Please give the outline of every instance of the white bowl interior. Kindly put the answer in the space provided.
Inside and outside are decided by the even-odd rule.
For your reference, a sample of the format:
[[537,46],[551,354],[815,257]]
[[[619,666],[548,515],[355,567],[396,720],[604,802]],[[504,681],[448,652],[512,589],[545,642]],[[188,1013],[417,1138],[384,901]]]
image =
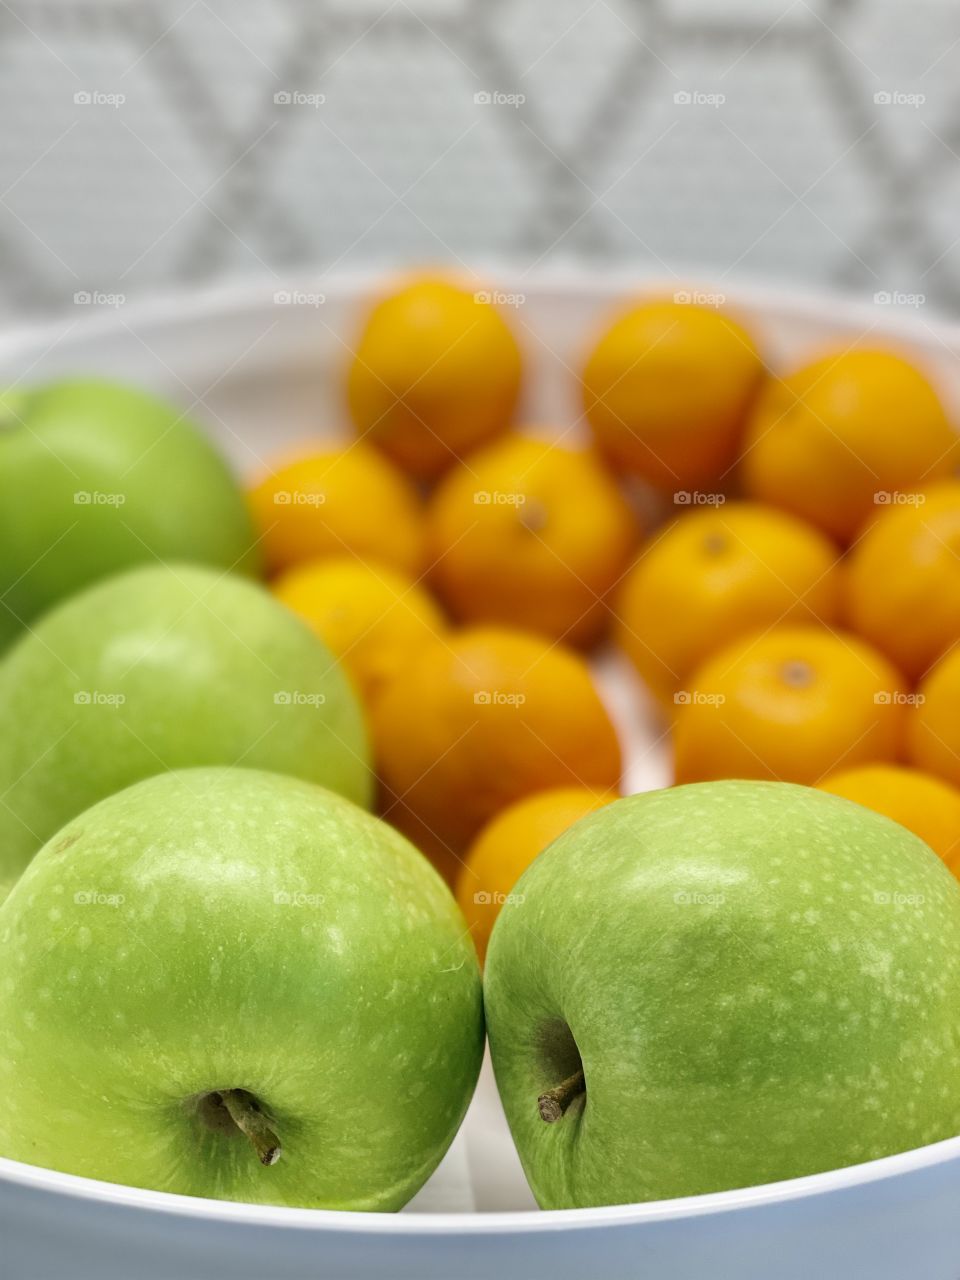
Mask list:
[[[290,444],[345,431],[340,379],[360,310],[374,283],[367,277],[327,281],[300,281],[283,289],[294,301],[275,301],[274,290],[219,290],[135,308],[123,308],[0,336],[0,377],[8,385],[71,375],[103,375],[152,388],[193,411],[246,475],[253,475]],[[405,1212],[412,1222],[384,1215],[388,1233],[539,1233],[549,1226],[610,1228],[781,1204],[924,1176],[960,1197],[960,1138],[868,1165],[778,1185],[661,1204],[544,1215],[536,1210],[506,1128],[488,1061],[465,1124],[439,1169]],[[929,317],[835,297],[808,297],[748,287],[724,292],[758,337],[771,365],[783,368],[836,345],[893,343],[913,349],[960,419],[960,328]],[[586,341],[610,310],[640,288],[674,293],[677,284],[623,277],[514,277],[502,272],[492,277],[497,288],[524,298],[510,313],[531,368],[523,421],[559,433],[580,431],[575,372]],[[214,1204],[107,1186],[0,1161],[0,1188],[30,1196],[45,1192],[59,1204],[79,1200],[215,1220],[332,1229],[375,1233],[373,1217]],[[669,783],[669,764],[653,708],[621,659],[608,655],[597,664],[598,680],[623,736],[628,759],[627,790],[640,790]]]

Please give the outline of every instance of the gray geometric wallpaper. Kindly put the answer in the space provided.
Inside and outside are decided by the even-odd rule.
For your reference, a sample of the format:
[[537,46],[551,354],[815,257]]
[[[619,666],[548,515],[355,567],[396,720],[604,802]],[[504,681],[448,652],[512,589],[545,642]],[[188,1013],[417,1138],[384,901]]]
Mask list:
[[652,265],[668,274],[694,269],[715,280],[749,277],[841,286],[868,294],[921,295],[941,308],[960,309],[960,4],[940,0],[521,0],[0,0],[0,310],[3,320],[72,307],[75,293],[91,292],[95,303],[227,276],[288,280],[298,267],[329,273],[379,263],[510,261],[522,273],[555,260]]

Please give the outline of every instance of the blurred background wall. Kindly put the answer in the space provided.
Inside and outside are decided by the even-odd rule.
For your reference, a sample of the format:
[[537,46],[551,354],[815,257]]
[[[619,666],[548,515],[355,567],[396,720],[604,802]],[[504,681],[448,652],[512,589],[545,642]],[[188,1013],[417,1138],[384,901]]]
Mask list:
[[960,307],[960,5],[944,0],[411,0],[7,0],[0,7],[0,241],[3,320],[81,305],[104,305],[182,283],[241,277],[288,281],[300,265],[324,273],[398,262],[512,260],[522,273],[560,261],[640,265],[674,276],[693,268],[716,282],[742,277],[835,284],[910,307],[918,294],[943,309]]

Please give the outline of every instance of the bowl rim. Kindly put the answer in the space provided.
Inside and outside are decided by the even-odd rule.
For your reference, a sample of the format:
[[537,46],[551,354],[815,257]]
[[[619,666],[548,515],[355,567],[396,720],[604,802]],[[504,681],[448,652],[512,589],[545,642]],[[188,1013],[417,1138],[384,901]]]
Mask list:
[[[960,1160],[960,1135],[918,1148],[842,1168],[768,1184],[661,1201],[578,1209],[438,1213],[395,1213],[296,1208],[194,1197],[100,1181],[0,1157],[0,1188],[13,1185],[28,1193],[54,1196],[75,1204],[92,1203],[108,1208],[257,1228],[402,1237],[510,1235],[544,1231],[600,1229],[731,1213],[800,1201],[912,1175]],[[808,289],[739,277],[732,281],[712,281],[708,271],[688,269],[671,278],[643,267],[589,269],[571,263],[524,272],[508,263],[478,263],[475,282],[515,290],[519,282],[536,294],[589,298],[608,306],[634,295],[673,292],[686,282],[723,294],[729,304],[806,320],[853,326],[923,348],[940,347],[956,359],[960,353],[960,322],[932,308],[924,317],[892,307],[883,315],[865,294],[825,287]],[[78,317],[62,314],[0,328],[0,363],[8,366],[32,351],[35,364],[56,346],[87,342],[116,333],[120,329],[191,327],[274,307],[277,293],[312,289],[343,301],[367,296],[392,275],[409,274],[409,270],[382,267],[334,273],[298,272],[267,282],[251,280],[164,291],[123,306],[122,315],[112,310]]]
[[51,1194],[74,1203],[93,1203],[116,1210],[131,1209],[150,1214],[255,1228],[408,1237],[515,1235],[541,1231],[602,1229],[666,1222],[782,1205],[891,1180],[960,1160],[959,1136],[864,1163],[769,1184],[660,1201],[577,1209],[439,1213],[394,1213],[300,1208],[201,1198],[105,1182],[0,1158],[0,1188],[11,1184],[31,1193]]
[[[472,272],[455,264],[423,269],[513,293],[519,283],[540,295],[565,295],[611,306],[636,294],[639,299],[676,293],[683,284],[722,298],[722,306],[766,311],[814,322],[862,326],[865,335],[876,331],[879,342],[889,336],[920,348],[941,347],[955,358],[960,354],[960,320],[937,307],[907,310],[897,305],[882,310],[864,292],[835,286],[805,287],[759,279],[746,274],[731,280],[713,278],[708,270],[684,267],[672,276],[639,263],[625,268],[599,266],[594,270],[571,262],[525,269],[507,260],[480,262]],[[418,268],[386,265],[331,272],[292,271],[271,281],[255,278],[157,290],[117,309],[95,310],[79,318],[63,310],[25,323],[0,323],[0,361],[14,360],[24,350],[43,348],[37,362],[55,346],[93,339],[127,329],[193,326],[275,307],[278,293],[313,292],[341,302],[369,297],[390,280],[411,276]]]

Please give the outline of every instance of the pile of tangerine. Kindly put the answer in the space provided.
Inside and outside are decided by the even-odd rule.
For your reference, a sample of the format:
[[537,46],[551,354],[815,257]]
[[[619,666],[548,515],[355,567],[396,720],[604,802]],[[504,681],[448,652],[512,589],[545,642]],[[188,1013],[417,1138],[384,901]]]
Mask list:
[[499,906],[529,862],[567,826],[617,795],[622,770],[618,739],[583,654],[607,642],[620,647],[662,710],[678,783],[737,776],[822,786],[900,820],[960,873],[960,440],[926,375],[900,352],[855,345],[785,374],[766,367],[753,337],[724,310],[661,299],[638,300],[587,344],[579,374],[580,420],[563,432],[514,422],[524,376],[521,348],[490,295],[432,276],[403,282],[373,306],[353,344],[343,390],[355,433],[341,443],[278,460],[250,494],[276,596],[308,621],[340,659],[362,698],[374,747],[382,815],[415,841],[454,885],[482,955]]

